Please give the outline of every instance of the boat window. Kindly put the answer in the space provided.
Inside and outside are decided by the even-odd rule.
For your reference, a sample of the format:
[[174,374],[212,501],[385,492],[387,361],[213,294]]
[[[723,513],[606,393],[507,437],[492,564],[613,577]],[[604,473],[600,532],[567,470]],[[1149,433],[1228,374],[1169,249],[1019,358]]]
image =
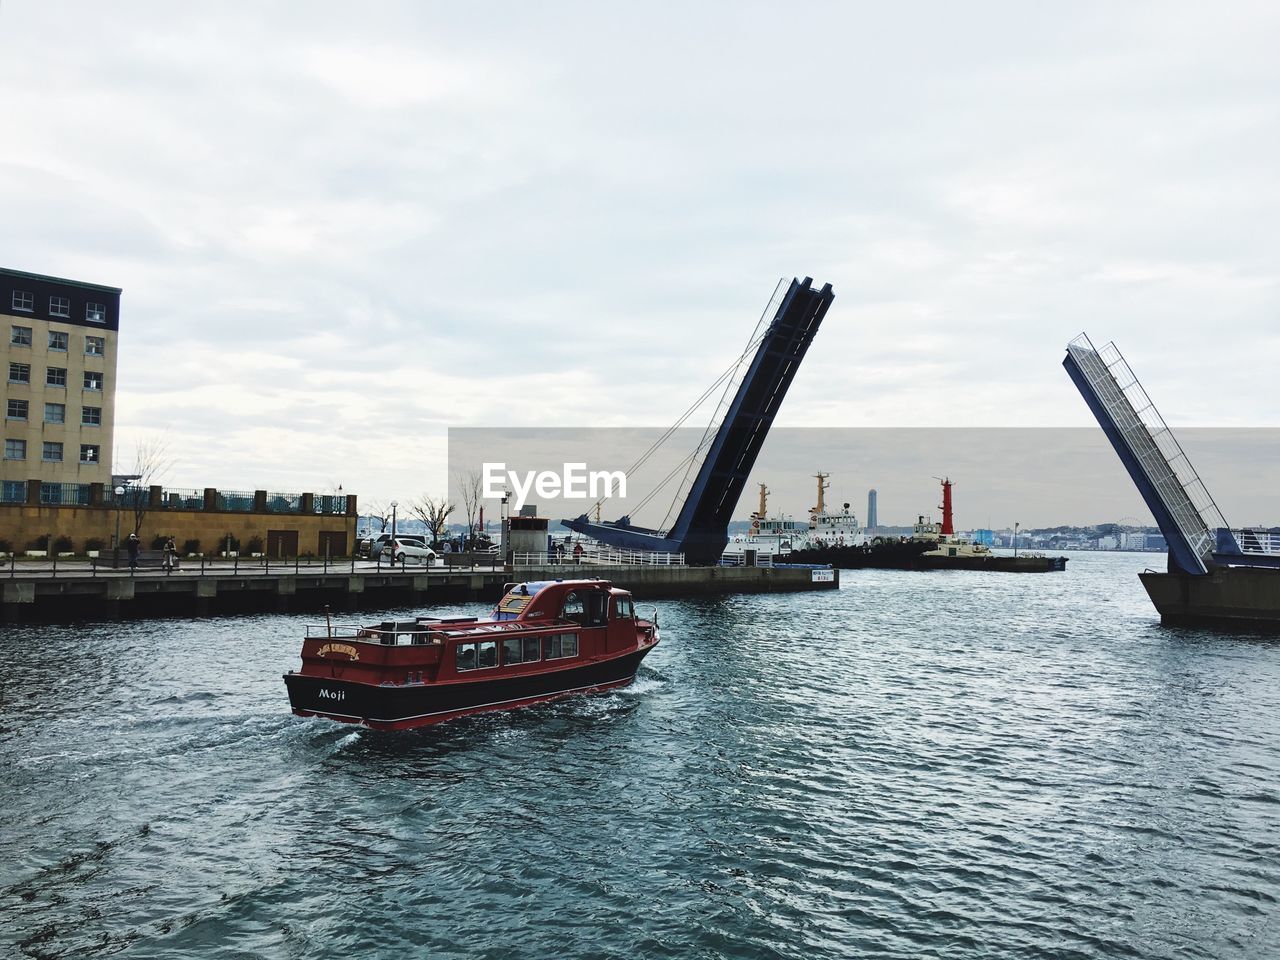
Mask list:
[[503,639],[503,665],[511,665],[530,662],[536,662],[541,659],[539,637],[515,637]]
[[574,657],[578,656],[578,636],[574,634],[557,634],[547,638],[547,650],[546,655],[547,659],[556,659]]
[[618,597],[615,602],[616,617],[629,619],[634,617],[634,611],[633,602],[630,597]]
[[458,644],[456,650],[456,669],[460,672],[497,666],[497,641],[486,641],[484,642]]
[[607,615],[608,595],[600,591],[594,591],[586,595],[587,615],[586,625],[593,626],[602,626],[607,624]]
[[523,647],[521,638],[516,637],[503,639],[503,661],[504,665],[520,664],[523,660],[522,652]]
[[561,615],[562,619],[572,620],[581,623],[585,617],[585,611],[582,597],[577,592],[571,591],[566,595]]

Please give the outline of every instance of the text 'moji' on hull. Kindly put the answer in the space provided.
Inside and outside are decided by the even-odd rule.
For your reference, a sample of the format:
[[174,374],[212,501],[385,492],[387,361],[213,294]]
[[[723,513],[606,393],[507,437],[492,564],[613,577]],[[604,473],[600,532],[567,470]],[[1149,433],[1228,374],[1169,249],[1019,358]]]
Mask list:
[[310,628],[302,646],[302,669],[284,674],[293,713],[302,716],[320,716],[379,729],[408,729],[479,712],[525,706],[575,694],[602,691],[631,683],[642,659],[660,641],[657,622],[637,617],[631,594],[601,579],[527,582],[510,586],[490,617],[419,618],[360,627],[332,625]]

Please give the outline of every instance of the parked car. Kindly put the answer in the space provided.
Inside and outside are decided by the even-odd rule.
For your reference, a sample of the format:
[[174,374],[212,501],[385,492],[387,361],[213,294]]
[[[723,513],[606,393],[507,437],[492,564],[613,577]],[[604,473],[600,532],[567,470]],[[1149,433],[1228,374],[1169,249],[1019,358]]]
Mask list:
[[436,553],[426,543],[425,538],[414,536],[408,536],[400,535],[383,547],[384,552],[388,552],[393,560],[398,563],[412,562],[424,564],[428,566],[435,565]]
[[382,554],[386,546],[392,539],[391,533],[383,533],[370,538],[362,543],[359,551],[361,556],[366,556],[372,560],[377,560]]

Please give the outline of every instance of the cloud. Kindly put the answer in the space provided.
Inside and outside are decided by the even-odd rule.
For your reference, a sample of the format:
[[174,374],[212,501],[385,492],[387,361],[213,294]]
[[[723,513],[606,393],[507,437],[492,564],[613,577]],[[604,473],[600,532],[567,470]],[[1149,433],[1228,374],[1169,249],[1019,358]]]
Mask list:
[[1268,6],[1080,5],[1054,10],[1011,3],[928,9],[802,4],[782,18],[769,5],[421,7],[263,4],[253,12],[137,3],[67,13],[44,5],[4,5],[7,54],[0,67],[7,133],[0,197],[10,228],[0,240],[0,264],[124,287],[117,445],[169,428],[179,485],[312,485],[340,473],[346,488],[383,499],[443,488],[445,428],[484,425],[667,425],[738,355],[779,276],[806,275],[834,284],[838,297],[778,419],[788,426],[1085,426],[1092,421],[1059,366],[1065,343],[1082,329],[1119,343],[1173,424],[1274,425],[1280,399],[1254,372],[1280,364],[1280,242],[1271,228],[1280,213],[1280,67],[1273,53],[1278,14]]

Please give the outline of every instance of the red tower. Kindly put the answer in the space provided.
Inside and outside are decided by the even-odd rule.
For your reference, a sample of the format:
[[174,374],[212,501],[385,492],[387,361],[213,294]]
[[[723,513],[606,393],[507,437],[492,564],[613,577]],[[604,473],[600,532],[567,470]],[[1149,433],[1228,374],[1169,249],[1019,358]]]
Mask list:
[[943,499],[940,508],[942,512],[942,523],[940,533],[944,536],[954,535],[952,504],[952,482],[947,478],[942,480]]

